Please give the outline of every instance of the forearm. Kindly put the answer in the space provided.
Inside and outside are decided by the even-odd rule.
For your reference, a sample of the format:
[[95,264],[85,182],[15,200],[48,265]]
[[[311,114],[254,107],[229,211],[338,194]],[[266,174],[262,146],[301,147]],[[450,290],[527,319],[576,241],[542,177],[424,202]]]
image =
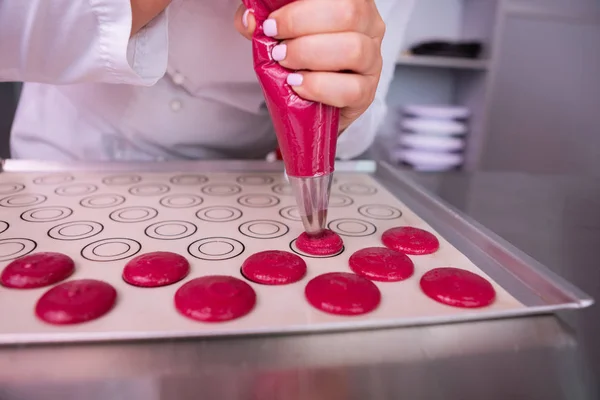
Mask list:
[[381,127],[387,112],[386,99],[395,71],[397,57],[401,49],[408,20],[413,9],[415,0],[377,0],[378,9],[387,25],[386,33],[383,40],[381,51],[383,62],[382,70],[375,98],[372,104],[362,115],[343,131],[338,141],[338,149],[337,156],[341,159],[350,159],[359,156],[369,149],[375,138],[377,132]]
[[342,132],[338,140],[337,151],[336,158],[343,160],[348,160],[359,156],[369,149],[372,144],[384,118],[387,110],[386,104],[380,99],[376,98],[369,108],[356,120],[347,128]]
[[163,10],[168,0],[130,0],[101,0],[74,1],[70,0],[35,1],[31,0],[0,0],[0,81],[18,81],[63,84],[87,82],[120,83],[142,85],[151,85],[161,77],[166,69],[167,55],[167,22]]
[[135,35],[142,28],[159,15],[171,2],[171,0],[131,0],[132,25],[131,30],[131,36]]

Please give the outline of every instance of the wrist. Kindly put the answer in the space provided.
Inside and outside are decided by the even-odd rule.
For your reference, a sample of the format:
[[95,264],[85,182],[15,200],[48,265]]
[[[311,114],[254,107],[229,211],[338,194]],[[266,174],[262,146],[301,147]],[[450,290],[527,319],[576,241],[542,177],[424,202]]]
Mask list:
[[166,9],[166,7],[170,4],[171,0],[131,0],[132,19],[131,36],[135,35],[140,30],[162,12]]

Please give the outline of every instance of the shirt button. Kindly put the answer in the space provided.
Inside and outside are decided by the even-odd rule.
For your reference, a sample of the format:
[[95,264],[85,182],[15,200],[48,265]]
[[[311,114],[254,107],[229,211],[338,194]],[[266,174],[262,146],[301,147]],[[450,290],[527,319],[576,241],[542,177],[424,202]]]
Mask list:
[[180,73],[175,73],[172,78],[173,82],[177,85],[181,85],[184,83],[185,79],[185,77]]
[[177,100],[173,100],[172,102],[171,100],[170,106],[172,111],[175,112],[179,111],[182,107],[182,105],[181,101]]

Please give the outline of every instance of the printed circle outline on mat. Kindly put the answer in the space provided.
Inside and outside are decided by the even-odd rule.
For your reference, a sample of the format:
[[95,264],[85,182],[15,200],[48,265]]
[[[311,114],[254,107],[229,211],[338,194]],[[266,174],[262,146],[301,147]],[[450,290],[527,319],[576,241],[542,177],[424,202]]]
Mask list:
[[297,206],[287,206],[279,210],[279,214],[282,218],[287,219],[293,221],[300,221],[302,220],[298,210]]
[[[123,223],[131,223],[144,222],[150,220],[154,218],[158,215],[158,211],[154,208],[145,206],[128,206],[115,210],[109,214],[109,218],[113,221]],[[141,212],[146,214],[142,216],[126,218],[121,214],[126,213],[137,212],[135,211]]]
[[[212,222],[229,222],[237,220],[241,218],[244,212],[234,207],[228,206],[212,206],[210,207],[206,207],[201,209],[196,212],[196,217],[203,221]],[[220,212],[228,213],[224,216],[218,216]],[[212,214],[213,216],[209,215]]]
[[[4,239],[0,239],[0,261],[9,261],[29,254],[37,248],[37,242],[30,239],[22,238],[6,238]],[[17,245],[12,250],[10,247],[11,245]]]
[[[120,195],[111,193],[105,194],[98,194],[89,196],[82,199],[79,203],[82,207],[94,209],[100,209],[114,207],[118,206],[122,204],[126,201],[125,197]],[[101,202],[106,199],[112,202]]]
[[236,182],[242,185],[254,186],[267,185],[274,183],[274,177],[267,175],[244,175],[236,178]]
[[339,190],[345,194],[354,195],[373,195],[377,193],[376,187],[371,186],[360,183],[347,183],[339,185]]
[[292,186],[286,183],[280,183],[278,184],[273,185],[271,189],[274,193],[287,196],[293,196]]
[[[336,219],[329,222],[328,227],[331,230],[342,236],[355,237],[364,237],[372,235],[377,232],[377,227],[370,222],[358,219],[348,218],[343,218],[339,219]],[[347,228],[344,230],[341,225],[350,225],[352,224],[361,226],[360,229],[351,229]]]
[[138,183],[142,181],[142,177],[138,175],[132,174],[118,174],[116,175],[112,175],[102,178],[102,183],[108,186],[124,186]]
[[212,196],[218,196],[223,197],[228,196],[232,196],[241,192],[242,188],[237,184],[221,183],[212,183],[206,185],[201,188],[201,192],[207,195]]
[[[73,214],[73,209],[68,207],[60,206],[47,206],[45,207],[40,207],[27,210],[23,212],[20,216],[21,219],[28,222],[40,223],[49,222],[55,222],[67,218]],[[36,214],[47,212],[46,213],[57,210],[58,214],[51,214],[48,216],[36,216]]]
[[198,174],[181,174],[173,176],[169,179],[170,183],[175,185],[188,186],[203,184],[209,181],[208,177]]
[[[190,208],[203,204],[204,200],[203,198],[197,195],[193,194],[187,194],[175,193],[162,197],[159,201],[160,205],[167,208],[177,209]],[[191,200],[187,203],[177,203],[175,199]]]
[[345,249],[345,245],[343,245],[340,251],[334,254],[326,255],[318,256],[320,255],[314,255],[307,253],[304,252],[297,248],[296,244],[297,238],[295,238],[290,242],[289,246],[290,250],[300,256],[305,257],[319,259],[331,258],[336,257],[344,253]]
[[[354,200],[350,197],[345,195],[337,194],[331,194],[330,196],[329,203],[329,207],[332,208],[340,208],[349,206],[353,204],[354,204]],[[336,199],[333,202],[332,199]]]
[[[168,220],[154,223],[148,226],[144,231],[147,236],[154,239],[163,240],[177,240],[186,238],[193,235],[197,230],[197,226],[194,224],[186,221],[180,220]],[[184,227],[180,232],[172,233],[162,233],[158,231],[164,228],[168,230],[167,226],[176,227]]]
[[[0,206],[8,208],[26,207],[29,206],[38,205],[45,202],[48,198],[46,196],[41,194],[27,193],[23,193],[19,194],[16,194],[9,196],[0,199]],[[23,199],[29,199],[29,202],[23,202]]]
[[8,230],[10,226],[11,225],[7,222],[2,220],[0,220],[0,234],[1,234]]
[[267,208],[276,206],[280,203],[280,199],[278,197],[268,194],[247,194],[238,198],[237,201],[240,205],[252,208]]
[[[263,220],[253,220],[245,222],[238,227],[238,231],[245,236],[257,239],[272,239],[281,237],[285,235],[289,232],[289,227],[279,221],[262,219]],[[255,226],[259,225],[263,225],[262,234],[260,229]],[[271,226],[271,229],[267,230],[267,226]]]
[[99,189],[96,185],[88,183],[75,183],[69,185],[61,186],[55,189],[54,193],[60,196],[79,196],[89,194],[96,192]]
[[232,259],[239,256],[245,251],[245,247],[243,243],[235,239],[224,237],[208,237],[192,242],[188,247],[188,253],[195,258],[210,261],[222,261]]
[[20,192],[25,189],[25,185],[24,185],[20,183],[10,182],[3,182],[5,183],[0,183],[0,195],[7,195],[14,194]]
[[[98,262],[108,262],[124,260],[133,256],[140,252],[142,247],[140,242],[136,240],[127,238],[107,238],[95,241],[88,244],[82,249],[80,253],[83,258],[89,261]],[[98,250],[103,246],[108,246],[122,245],[126,248],[120,252],[116,252],[114,249],[112,254],[107,253],[103,254]]]
[[[71,221],[56,226],[52,228],[47,232],[48,236],[56,240],[71,241],[86,239],[95,236],[104,230],[104,226],[100,223],[93,221]],[[85,227],[86,231],[73,234],[68,232],[69,229],[73,229],[77,230],[77,227]]]
[[64,173],[56,173],[34,178],[33,181],[34,184],[43,185],[56,185],[74,181],[74,176],[70,174]]
[[[401,210],[391,206],[380,204],[368,204],[359,207],[358,212],[362,215],[366,217],[378,220],[390,220],[399,218],[403,215]],[[378,209],[385,212],[380,212],[378,213],[374,211]]]
[[129,188],[128,191],[131,195],[145,197],[156,196],[164,194],[169,192],[170,188],[168,185],[160,183],[142,183]]

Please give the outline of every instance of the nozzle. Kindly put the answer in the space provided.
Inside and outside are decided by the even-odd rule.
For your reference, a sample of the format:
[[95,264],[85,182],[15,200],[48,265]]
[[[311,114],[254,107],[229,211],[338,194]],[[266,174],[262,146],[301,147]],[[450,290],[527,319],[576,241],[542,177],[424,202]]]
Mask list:
[[295,195],[298,208],[305,230],[308,235],[315,236],[320,234],[326,228],[328,205],[333,177],[333,173],[321,176],[313,177],[295,177],[289,176],[289,182]]

